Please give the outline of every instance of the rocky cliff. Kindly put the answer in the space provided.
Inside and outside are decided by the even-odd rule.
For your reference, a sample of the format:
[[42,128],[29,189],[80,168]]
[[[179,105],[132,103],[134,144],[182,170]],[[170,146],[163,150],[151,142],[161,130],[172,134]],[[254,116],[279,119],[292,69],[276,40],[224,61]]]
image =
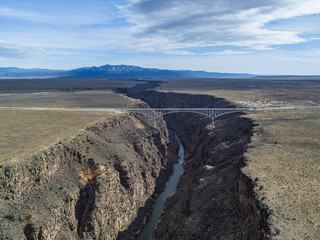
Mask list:
[[[168,198],[164,212],[155,232],[155,239],[261,239],[267,239],[269,232],[267,222],[268,212],[256,199],[253,190],[254,182],[241,172],[241,168],[245,165],[244,153],[250,140],[254,126],[251,120],[238,114],[232,114],[222,117],[215,122],[215,127],[213,128],[208,118],[194,114],[180,113],[167,115],[165,118],[169,127],[178,134],[185,146],[186,154],[185,172],[181,177],[175,194]],[[128,96],[139,98],[145,101],[152,107],[234,107],[231,103],[220,98],[204,95],[196,95],[169,93],[161,93],[153,91],[142,92],[135,89],[127,92]]]
[[[124,231],[137,217],[137,213],[139,209],[152,201],[155,191],[161,191],[171,171],[165,168],[168,164],[167,157],[168,132],[164,121],[160,121],[158,128],[154,128],[152,122],[136,118],[127,114],[119,114],[89,127],[71,141],[58,144],[34,156],[30,159],[22,160],[12,165],[0,169],[0,239],[116,239],[119,232]],[[132,227],[132,231],[137,230],[139,223]],[[145,213],[140,211],[139,218],[143,218]]]
[[[89,127],[72,141],[60,143],[34,157],[0,169],[0,239],[130,239],[138,232],[151,209],[155,197],[164,187],[171,172],[173,161],[168,161],[168,148],[169,136],[165,122],[161,118],[156,127],[145,117],[121,114]],[[209,118],[194,114],[180,113],[166,116],[167,125],[179,135],[186,149],[185,171],[180,180],[175,194],[168,198],[164,212],[155,232],[156,239],[267,239],[269,232],[267,224],[267,211],[255,198],[252,180],[242,173],[241,169],[245,164],[244,154],[253,131],[253,124],[251,120],[238,114],[227,115],[216,121],[214,129]],[[151,86],[147,84],[129,89],[119,89],[131,97],[142,99],[152,107],[234,107],[231,103],[223,99],[205,95],[193,95],[145,91]]]

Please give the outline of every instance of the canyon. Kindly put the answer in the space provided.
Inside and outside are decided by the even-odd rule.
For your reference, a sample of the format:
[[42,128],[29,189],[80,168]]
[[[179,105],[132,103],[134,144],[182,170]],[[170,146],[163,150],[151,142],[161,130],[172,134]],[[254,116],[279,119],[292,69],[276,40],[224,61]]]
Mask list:
[[[25,160],[3,167],[0,171],[1,188],[0,193],[0,236],[4,239],[130,239],[135,238],[146,222],[154,204],[156,198],[163,190],[173,171],[173,166],[176,160],[177,145],[171,132],[175,132],[181,140],[186,152],[185,156],[184,173],[181,177],[176,190],[167,200],[161,219],[156,228],[154,238],[159,239],[268,239],[270,232],[267,222],[268,218],[268,209],[256,199],[254,191],[254,182],[240,171],[245,165],[244,154],[252,137],[254,124],[250,119],[238,113],[218,118],[213,129],[210,119],[199,115],[184,113],[167,115],[154,126],[152,120],[142,116],[131,114],[116,114],[88,127],[80,134],[70,141],[62,142]],[[154,82],[116,90],[130,97],[142,100],[135,107],[233,107],[232,103],[214,96],[156,92],[150,89],[158,83]]]

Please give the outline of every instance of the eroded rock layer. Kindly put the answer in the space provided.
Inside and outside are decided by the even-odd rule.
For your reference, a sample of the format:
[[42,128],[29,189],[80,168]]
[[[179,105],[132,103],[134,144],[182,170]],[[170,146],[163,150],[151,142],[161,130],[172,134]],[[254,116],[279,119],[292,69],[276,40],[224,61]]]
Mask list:
[[[155,234],[156,239],[268,239],[269,229],[267,223],[267,211],[255,198],[252,180],[242,173],[241,168],[246,164],[243,156],[251,137],[254,125],[250,119],[243,117],[239,114],[232,114],[222,117],[215,122],[215,127],[213,128],[208,118],[194,114],[180,113],[167,115],[165,118],[169,127],[179,135],[186,148],[186,155],[185,172],[181,177],[175,194],[167,199],[166,206],[160,222],[158,223]],[[231,103],[220,98],[204,95],[194,95],[170,93],[160,93],[153,91],[141,92],[134,89],[126,93],[130,96],[145,100],[151,107],[234,107]]]
[[[30,159],[22,160],[10,166],[6,166],[0,170],[0,239],[130,239],[138,233],[151,210],[156,196],[164,187],[171,173],[174,160],[168,161],[168,149],[169,135],[165,121],[160,119],[155,128],[152,121],[143,116],[120,114],[88,128],[71,141],[60,143],[45,151],[39,153]],[[240,171],[245,164],[243,156],[252,135],[253,124],[251,120],[238,114],[231,114],[220,118],[213,129],[210,119],[196,114],[180,113],[165,116],[168,126],[180,136],[186,150],[185,172],[181,177],[175,194],[168,198],[164,212],[155,232],[155,239],[266,239],[269,232],[267,224],[267,212],[254,197],[253,182]],[[234,107],[231,103],[223,99],[205,95],[194,95],[146,91],[151,86],[147,84],[129,89],[119,89],[130,97],[142,99],[152,107]]]
[[[45,151],[39,153],[30,159],[20,161],[13,165],[4,167],[0,172],[0,205],[0,239],[96,239],[116,239],[119,232],[124,231],[137,217],[138,209],[144,206],[149,198],[151,199],[156,189],[161,192],[171,171],[164,169],[168,165],[166,154],[167,154],[168,134],[166,126],[162,120],[156,129],[147,121],[142,121],[126,114],[122,114],[110,118],[89,127],[71,141],[58,144]],[[163,179],[158,177],[164,175]]]

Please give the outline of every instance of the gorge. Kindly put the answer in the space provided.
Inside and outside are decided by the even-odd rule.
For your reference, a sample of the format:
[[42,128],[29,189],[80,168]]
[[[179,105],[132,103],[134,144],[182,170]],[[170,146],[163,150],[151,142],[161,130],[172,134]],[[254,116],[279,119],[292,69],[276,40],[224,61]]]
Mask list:
[[[184,172],[181,176],[175,192],[167,199],[164,211],[153,235],[158,239],[267,239],[269,232],[267,222],[268,212],[255,197],[253,190],[253,181],[240,171],[245,164],[244,154],[253,132],[253,122],[237,113],[219,118],[213,129],[210,124],[211,120],[198,115],[186,113],[169,114],[154,127],[152,120],[133,114],[117,115],[91,126],[69,142],[64,142],[36,155],[32,158],[3,168],[0,173],[1,188],[1,215],[6,216],[1,219],[0,236],[5,239],[49,239],[131,239],[137,236],[145,224],[157,197],[163,190],[173,171],[173,166],[177,159],[177,144],[169,128],[177,134],[185,148]],[[118,92],[124,93],[129,97],[142,100],[137,107],[234,107],[231,102],[212,96],[157,92],[149,89],[154,86],[148,84],[142,84],[132,88],[118,89]]]

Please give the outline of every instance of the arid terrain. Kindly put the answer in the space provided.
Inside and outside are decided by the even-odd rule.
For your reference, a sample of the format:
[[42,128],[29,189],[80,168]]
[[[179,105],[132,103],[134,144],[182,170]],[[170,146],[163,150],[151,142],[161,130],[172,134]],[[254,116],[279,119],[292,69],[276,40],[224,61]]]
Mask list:
[[133,103],[129,98],[106,90],[94,91],[50,92],[6,93],[0,93],[0,164],[5,165],[10,161],[16,161],[30,156],[38,151],[45,149],[58,142],[62,142],[75,136],[82,130],[91,125],[107,117],[111,113],[95,112],[82,112],[38,110],[6,109],[1,107],[19,107],[70,108],[123,108]]
[[[6,82],[0,82],[0,145],[1,184],[0,193],[0,238],[9,239],[35,239],[39,238],[64,239],[130,239],[138,233],[146,220],[157,194],[163,189],[172,170],[172,163],[165,156],[175,155],[169,149],[169,137],[166,124],[160,118],[156,127],[148,118],[134,114],[120,113],[9,109],[1,107],[88,108],[103,108],[150,107],[245,107],[314,106],[320,102],[320,84],[318,80],[259,79],[166,79],[155,89],[159,92],[149,91],[155,82],[151,81],[130,89],[137,81],[103,82],[95,80],[91,89],[85,80],[81,80],[80,88],[71,85],[80,81],[70,80],[67,85],[62,81],[47,87],[37,84],[34,89],[29,81],[15,88]],[[216,119],[214,129],[209,119],[192,114],[172,114],[165,118],[168,127],[177,133],[186,148],[185,171],[175,193],[169,197],[162,218],[157,227],[155,239],[198,239],[204,236],[209,239],[318,239],[320,235],[320,211],[319,204],[320,184],[319,174],[320,138],[320,109],[286,110],[251,111],[245,114],[232,114]]]
[[320,0],[241,1],[221,0],[90,0],[47,1],[27,0],[0,0],[0,240],[320,240]]
[[[119,232],[125,230],[136,217],[138,209],[145,206],[152,208],[152,195],[163,189],[172,168],[164,171],[168,160],[166,146],[169,137],[165,126],[158,129],[149,126],[153,122],[148,120],[141,121],[122,112],[95,112],[48,110],[50,108],[67,108],[71,109],[90,108],[122,108],[142,103],[138,100],[134,100],[111,91],[112,87],[129,87],[121,82],[102,83],[103,88],[87,89],[91,82],[86,82],[84,89],[66,87],[60,84],[54,85],[52,89],[39,90],[37,84],[32,88],[28,81],[21,85],[16,86],[16,92],[8,91],[12,86],[1,82],[4,91],[0,95],[0,115],[1,119],[0,136],[1,151],[0,174],[0,239],[77,239],[81,238],[90,239],[97,237],[101,239],[115,239]],[[33,110],[29,108],[49,108],[45,110]],[[25,85],[29,86],[26,90]]]
[[[320,207],[319,203],[320,189],[320,166],[319,162],[320,150],[320,109],[301,109],[293,110],[255,111],[245,116],[253,119],[255,124],[254,133],[245,156],[248,165],[242,170],[256,182],[256,194],[261,203],[266,205],[270,211],[269,223],[275,239],[320,239]],[[291,81],[286,79],[238,80],[226,79],[226,81],[197,79],[199,80],[182,85],[182,79],[176,82],[172,80],[158,88],[158,90],[197,94],[208,94],[224,98],[237,103],[241,107],[259,107],[282,106],[309,105],[320,104],[320,81]]]

